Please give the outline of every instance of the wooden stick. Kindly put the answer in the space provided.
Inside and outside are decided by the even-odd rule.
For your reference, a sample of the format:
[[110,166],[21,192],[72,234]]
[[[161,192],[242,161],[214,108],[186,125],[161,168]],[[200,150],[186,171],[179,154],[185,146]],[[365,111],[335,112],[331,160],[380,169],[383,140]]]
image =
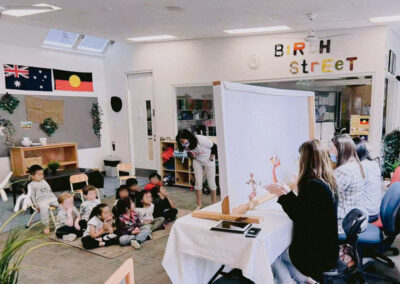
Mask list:
[[269,194],[265,194],[259,197],[254,199],[255,200],[250,201],[246,204],[240,205],[232,209],[232,214],[244,214],[248,211],[276,197],[276,195],[268,193]]
[[204,211],[196,210],[192,212],[192,216],[198,218],[214,220],[221,221],[219,220],[237,221],[247,223],[254,223],[259,224],[263,219],[262,217],[254,216],[239,215],[233,214],[224,214],[216,212]]

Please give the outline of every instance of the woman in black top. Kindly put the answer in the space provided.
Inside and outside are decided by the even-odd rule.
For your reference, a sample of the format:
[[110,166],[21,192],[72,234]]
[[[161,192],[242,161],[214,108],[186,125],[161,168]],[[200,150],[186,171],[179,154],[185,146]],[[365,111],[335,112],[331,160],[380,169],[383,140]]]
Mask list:
[[294,280],[301,283],[308,282],[308,277],[311,277],[317,281],[322,282],[323,271],[328,271],[336,266],[338,258],[338,243],[336,193],[337,188],[333,172],[327,152],[323,148],[318,140],[311,140],[302,144],[300,148],[299,173],[297,185],[298,194],[293,193],[287,185],[279,184],[272,184],[266,187],[270,192],[279,196],[278,202],[292,220],[294,227],[292,244],[272,265],[276,277],[279,283],[290,283]]

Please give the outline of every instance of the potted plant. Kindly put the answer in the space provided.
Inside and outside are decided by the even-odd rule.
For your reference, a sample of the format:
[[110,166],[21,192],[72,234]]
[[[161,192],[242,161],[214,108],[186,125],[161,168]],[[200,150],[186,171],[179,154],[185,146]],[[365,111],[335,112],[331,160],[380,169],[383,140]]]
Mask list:
[[60,167],[60,163],[58,162],[56,162],[52,161],[54,162],[49,162],[47,166],[48,168],[49,169],[50,169],[52,175],[56,175],[57,173],[58,168]]
[[[32,230],[39,222],[30,227],[27,231],[20,228],[15,228],[10,230],[4,244],[0,248],[0,283],[17,284],[20,272],[22,268],[22,262],[25,256],[35,250],[48,245],[58,244],[54,242],[43,242],[32,246],[32,242],[36,242],[42,238],[40,233],[34,232]],[[24,211],[21,210],[9,218],[5,223],[0,226],[0,232],[1,234],[9,222]]]

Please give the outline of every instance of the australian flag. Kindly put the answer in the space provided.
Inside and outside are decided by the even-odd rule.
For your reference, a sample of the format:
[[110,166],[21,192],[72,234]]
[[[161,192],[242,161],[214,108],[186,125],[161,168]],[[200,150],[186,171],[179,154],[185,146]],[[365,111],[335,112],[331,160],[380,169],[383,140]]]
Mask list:
[[3,64],[4,72],[6,89],[24,90],[33,91],[52,91],[51,73],[51,69],[43,68],[32,67],[20,65]]

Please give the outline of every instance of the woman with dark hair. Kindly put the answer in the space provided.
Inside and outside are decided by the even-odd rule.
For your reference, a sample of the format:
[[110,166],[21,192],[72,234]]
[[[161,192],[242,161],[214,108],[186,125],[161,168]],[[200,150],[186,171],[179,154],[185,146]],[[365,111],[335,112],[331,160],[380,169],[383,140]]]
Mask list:
[[[364,185],[364,180],[365,176],[363,168],[357,155],[355,144],[352,139],[348,134],[340,134],[333,138],[330,144],[329,153],[333,162],[336,163],[335,174],[338,190],[338,230],[340,235],[344,233],[342,222],[345,217],[352,209],[356,208],[361,210],[367,214],[367,211],[364,206],[361,198]],[[367,220],[362,225],[361,229],[365,230],[368,223]]]
[[369,223],[375,222],[379,217],[380,208],[383,192],[383,187],[382,174],[381,169],[378,163],[371,158],[368,150],[365,143],[359,138],[357,137],[353,138],[356,148],[357,154],[362,165],[364,170],[365,175],[364,186],[362,191],[361,200],[363,205],[367,211],[369,216]]
[[323,272],[328,271],[336,266],[339,252],[337,234],[337,210],[336,203],[337,187],[333,171],[327,153],[318,140],[311,140],[304,143],[300,146],[299,172],[297,183],[297,196],[287,185],[274,183],[267,186],[268,191],[278,196],[278,201],[293,223],[293,240],[288,250],[278,257],[272,266],[277,283],[300,283],[314,283],[307,276],[311,277],[319,282],[323,283]]
[[216,146],[208,137],[200,135],[193,135],[190,131],[183,129],[178,132],[176,139],[179,151],[187,151],[188,155],[193,161],[193,166],[195,177],[195,185],[197,209],[201,208],[203,184],[203,172],[206,176],[208,185],[211,191],[212,204],[216,202],[216,191],[217,187],[215,182],[216,174],[215,158],[216,152]]

